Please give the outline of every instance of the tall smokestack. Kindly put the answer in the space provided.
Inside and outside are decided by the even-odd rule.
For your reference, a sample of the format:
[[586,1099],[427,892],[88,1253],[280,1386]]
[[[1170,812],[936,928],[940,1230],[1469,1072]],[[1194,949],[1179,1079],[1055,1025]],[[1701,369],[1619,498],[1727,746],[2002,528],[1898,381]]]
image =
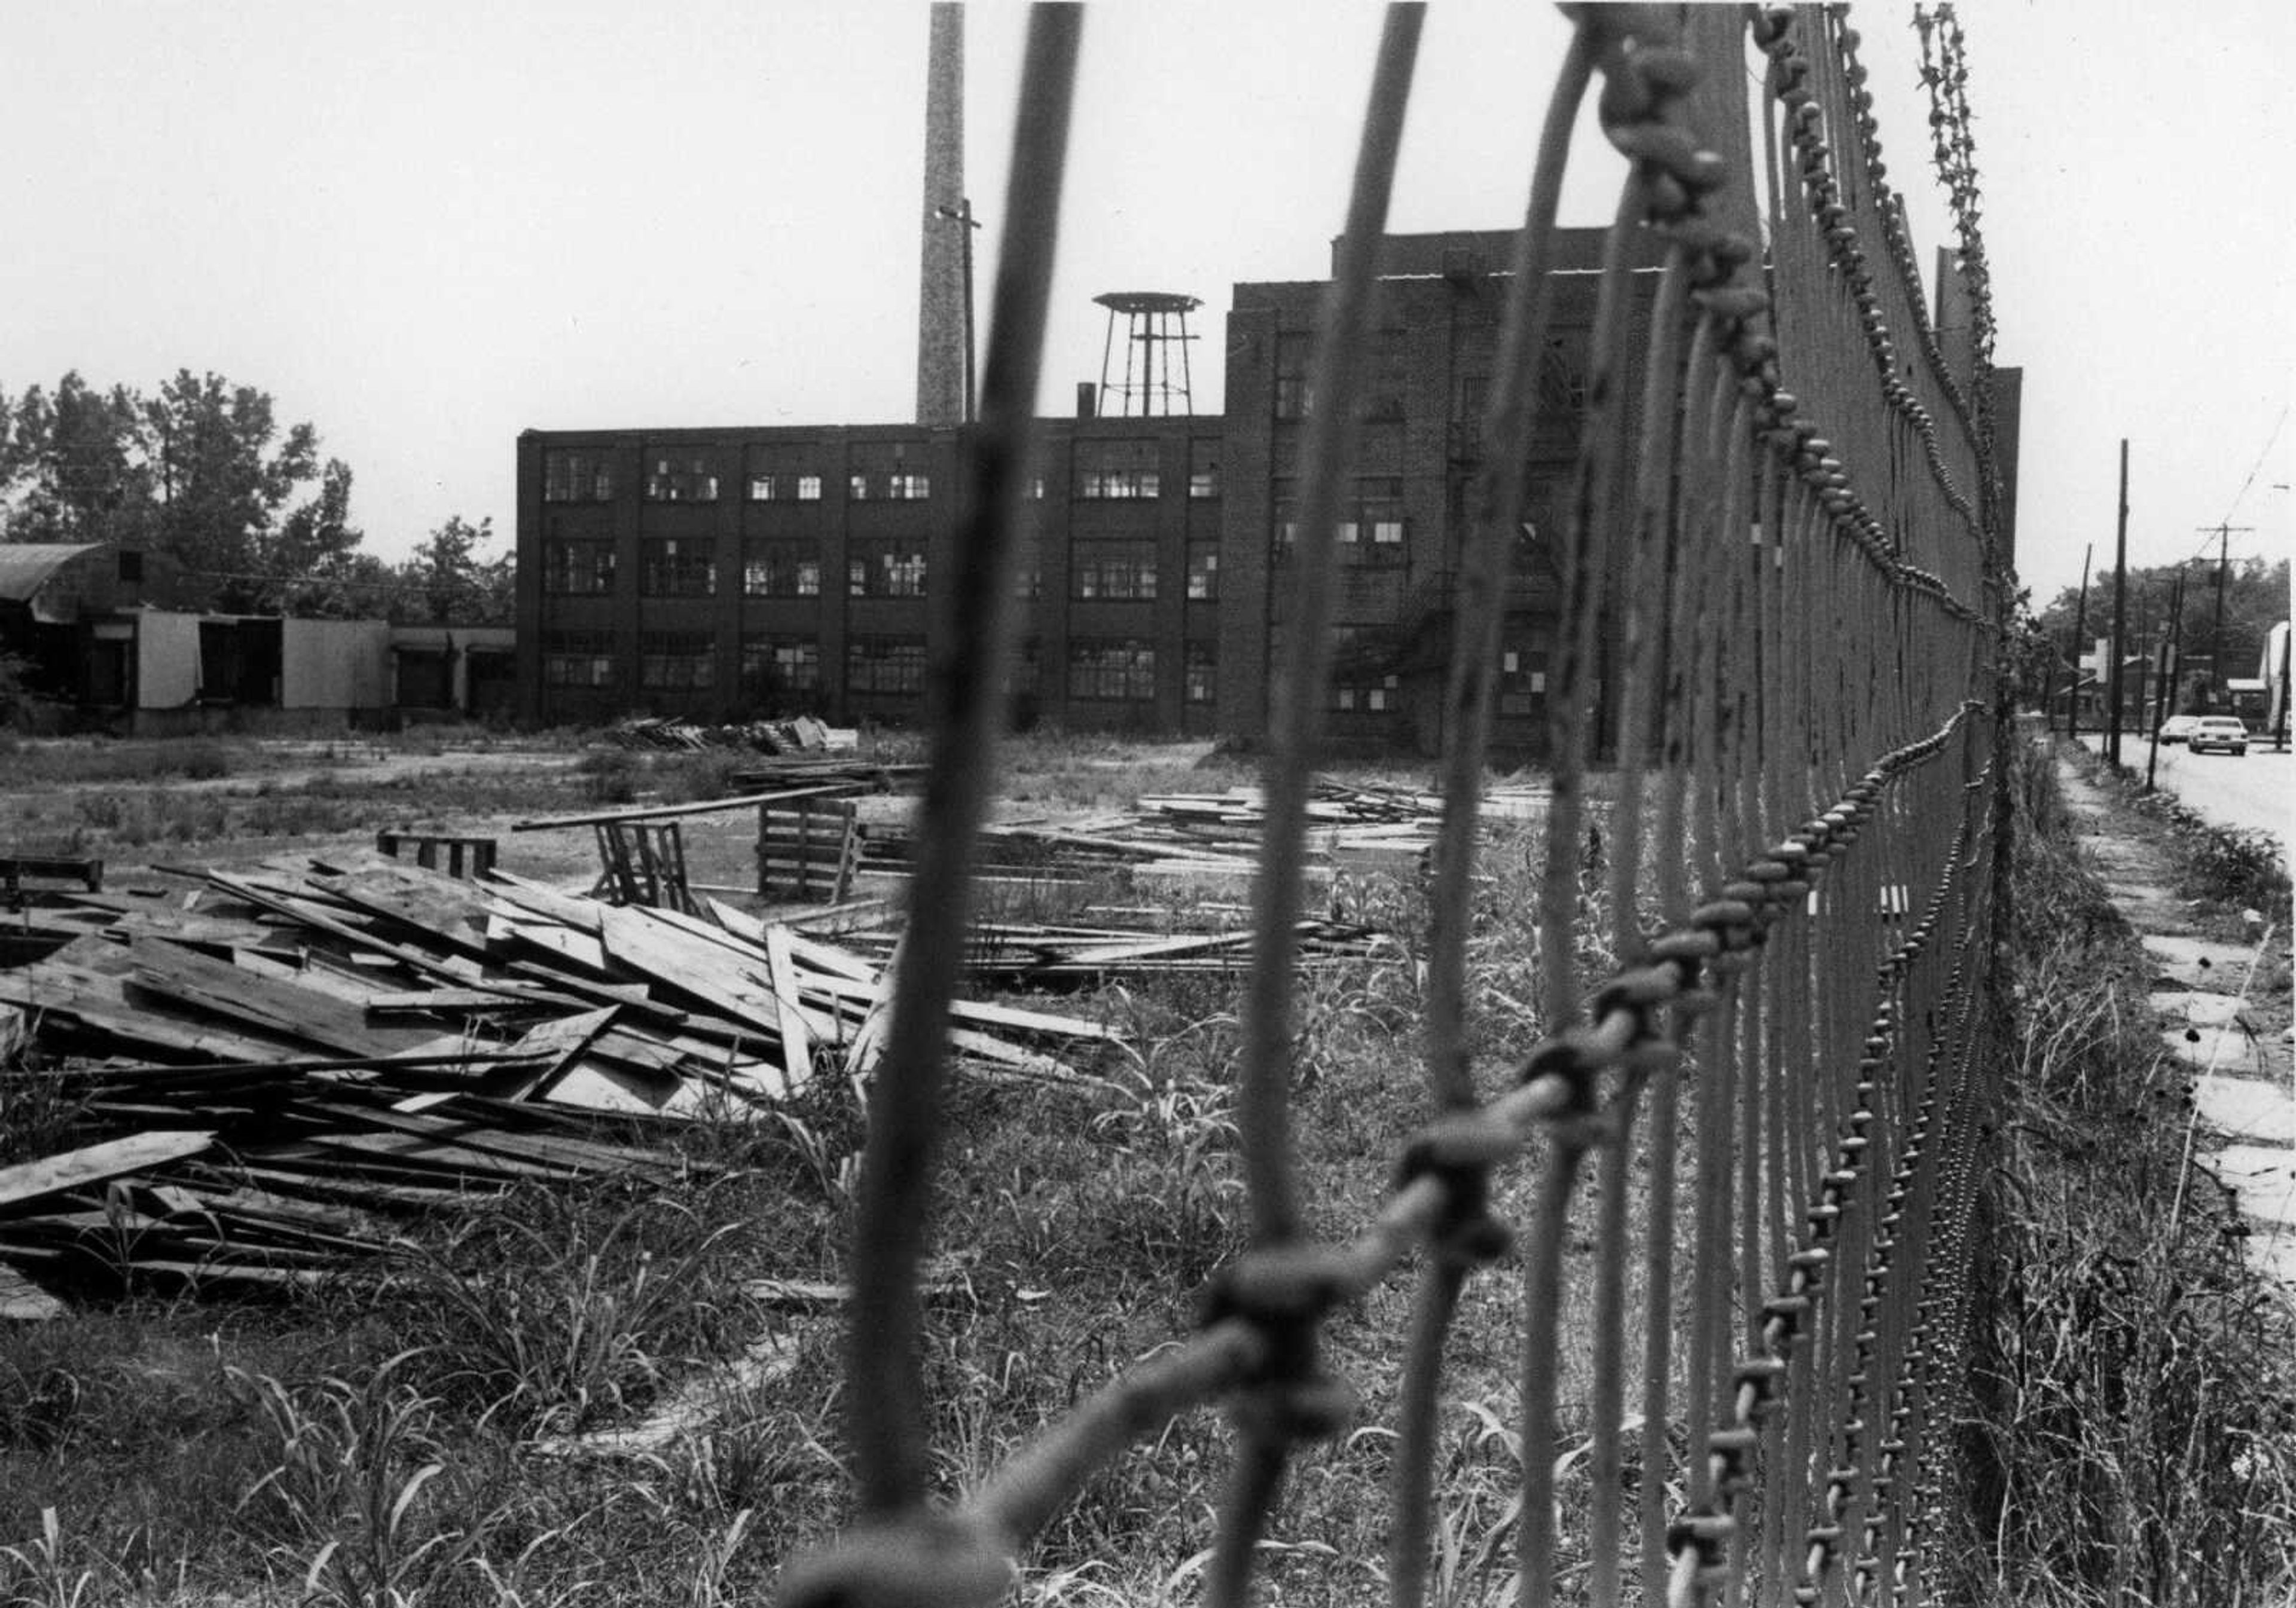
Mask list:
[[917,422],[931,427],[963,423],[966,416],[968,322],[966,261],[972,226],[964,196],[963,150],[964,7],[957,0],[937,0],[931,7],[926,119],[918,354]]

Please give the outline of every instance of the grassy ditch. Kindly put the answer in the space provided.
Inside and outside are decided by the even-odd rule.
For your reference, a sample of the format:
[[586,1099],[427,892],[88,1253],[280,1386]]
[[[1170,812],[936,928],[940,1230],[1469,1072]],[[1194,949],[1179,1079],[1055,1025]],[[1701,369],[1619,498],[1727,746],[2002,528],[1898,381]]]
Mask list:
[[1972,1381],[1976,1420],[1964,1433],[1972,1530],[1955,1549],[1959,1600],[1990,1605],[2265,1604],[2296,1599],[2296,1335],[2242,1262],[2239,1220],[2210,1178],[2185,1165],[2191,1098],[2186,1069],[2163,1052],[2145,997],[2147,974],[2132,935],[2077,857],[2049,757],[2025,750],[2017,777],[2016,931],[2004,989],[2012,1046],[1983,1229]]

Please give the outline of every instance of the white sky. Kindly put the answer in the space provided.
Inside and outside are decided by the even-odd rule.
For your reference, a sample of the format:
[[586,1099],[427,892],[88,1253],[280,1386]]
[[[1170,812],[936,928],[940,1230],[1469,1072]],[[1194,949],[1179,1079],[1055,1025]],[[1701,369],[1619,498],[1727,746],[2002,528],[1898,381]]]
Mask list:
[[[12,137],[0,169],[0,387],[52,386],[65,370],[148,390],[181,366],[262,387],[357,471],[353,513],[374,552],[396,559],[450,513],[512,527],[514,437],[521,429],[900,420],[912,415],[926,12],[922,1],[465,0],[0,1],[0,97]],[[2085,542],[2110,562],[2117,441],[2131,438],[2131,561],[2161,563],[2214,547],[2195,527],[2230,518],[2234,555],[2289,551],[2296,427],[2285,423],[2296,361],[2287,149],[2296,11],[2284,0],[2220,0],[2166,11],[2056,0],[1964,3],[2003,361],[2026,368],[2021,570],[2041,602],[2078,578]],[[1097,377],[1108,289],[1176,290],[1200,296],[1197,407],[1218,408],[1223,311],[1234,281],[1321,277],[1341,218],[1380,14],[1365,4],[1104,0],[1089,9],[1042,406],[1070,412],[1076,380]],[[1551,10],[1511,0],[1440,0],[1429,11],[1392,227],[1426,230],[1513,225],[1564,27]],[[974,0],[968,32],[968,189],[983,220],[979,303],[985,326],[1024,14],[1013,0]],[[1894,184],[1908,193],[1925,268],[1945,225],[1931,193],[1910,6],[1859,6]],[[1603,222],[1617,167],[1589,163],[1564,221]]]

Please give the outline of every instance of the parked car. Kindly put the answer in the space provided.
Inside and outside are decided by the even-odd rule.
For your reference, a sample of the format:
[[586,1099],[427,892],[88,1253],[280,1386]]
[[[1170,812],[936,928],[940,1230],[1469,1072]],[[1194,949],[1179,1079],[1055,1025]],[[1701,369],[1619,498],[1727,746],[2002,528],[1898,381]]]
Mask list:
[[2194,727],[2198,725],[2203,717],[2189,714],[2179,714],[2169,717],[2161,725],[2156,735],[2159,742],[2164,745],[2172,745],[2186,741]]
[[2236,755],[2245,755],[2248,736],[2245,726],[2238,718],[2229,716],[2199,717],[2187,739],[2192,753],[2197,754],[2212,749],[2219,749]]

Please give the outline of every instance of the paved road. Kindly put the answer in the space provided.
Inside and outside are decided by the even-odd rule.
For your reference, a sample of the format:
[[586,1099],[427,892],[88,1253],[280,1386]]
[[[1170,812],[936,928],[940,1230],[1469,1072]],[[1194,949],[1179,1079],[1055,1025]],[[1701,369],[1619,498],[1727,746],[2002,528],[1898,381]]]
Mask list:
[[[2286,849],[2296,824],[2296,754],[2276,754],[2253,745],[2243,758],[2216,753],[2195,755],[2179,745],[2161,747],[2155,785],[2172,793],[2205,819],[2219,825],[2276,833]],[[2123,764],[2142,777],[2151,745],[2123,734]],[[2095,751],[2103,751],[2103,737],[2084,732],[2079,740]]]

